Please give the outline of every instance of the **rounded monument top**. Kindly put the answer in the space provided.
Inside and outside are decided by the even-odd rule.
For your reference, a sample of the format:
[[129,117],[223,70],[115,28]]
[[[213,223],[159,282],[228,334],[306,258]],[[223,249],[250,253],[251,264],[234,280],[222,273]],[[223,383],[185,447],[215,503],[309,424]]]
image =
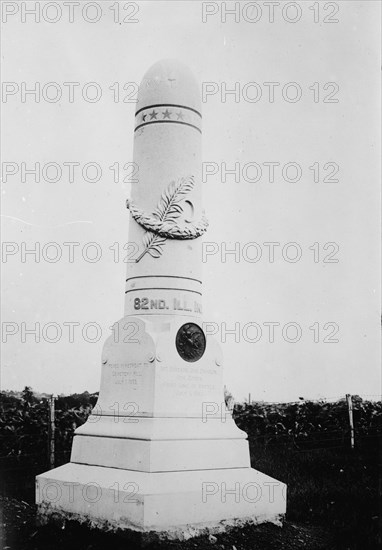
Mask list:
[[139,87],[137,106],[137,111],[148,106],[172,104],[184,106],[201,112],[201,101],[198,83],[190,69],[183,63],[175,59],[163,59],[152,65],[145,74]]

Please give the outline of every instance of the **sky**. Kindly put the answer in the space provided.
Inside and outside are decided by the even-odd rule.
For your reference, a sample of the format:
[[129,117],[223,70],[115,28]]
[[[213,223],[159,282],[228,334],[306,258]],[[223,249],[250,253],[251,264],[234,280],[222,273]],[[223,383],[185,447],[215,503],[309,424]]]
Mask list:
[[[123,316],[125,270],[123,245],[128,242],[128,212],[124,204],[130,192],[129,176],[133,157],[134,94],[145,71],[161,58],[178,58],[190,67],[200,84],[203,104],[203,202],[210,224],[204,239],[203,288],[204,316],[224,349],[224,383],[238,401],[246,398],[282,401],[341,397],[348,393],[377,398],[381,391],[380,360],[380,190],[379,186],[380,116],[379,67],[380,3],[375,1],[317,3],[305,1],[270,6],[263,2],[240,3],[233,14],[234,2],[202,2],[194,1],[94,2],[60,9],[36,1],[40,22],[13,2],[2,2],[2,242],[2,323],[1,388],[19,390],[28,385],[37,391],[63,393],[99,390],[101,350],[113,324]],[[40,182],[29,170],[36,165]],[[25,93],[38,84],[37,95]],[[36,255],[25,252],[38,246]]]

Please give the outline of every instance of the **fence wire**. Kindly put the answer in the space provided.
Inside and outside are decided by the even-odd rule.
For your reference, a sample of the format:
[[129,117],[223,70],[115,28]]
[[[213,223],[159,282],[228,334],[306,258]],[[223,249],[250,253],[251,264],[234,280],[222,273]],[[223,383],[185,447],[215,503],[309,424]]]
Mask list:
[[[1,403],[1,399],[4,394],[0,393],[0,465],[13,460],[16,463],[33,458],[40,461],[45,453],[46,463],[52,465],[62,457],[70,455],[72,438],[75,428],[85,421],[92,408],[89,402],[76,408],[66,409],[62,408],[54,410],[54,400],[38,401],[34,403],[26,404],[19,398],[19,409],[8,419],[6,414],[15,412],[15,404]],[[290,431],[286,433],[273,433],[266,431],[262,434],[249,434],[248,438],[252,444],[261,441],[268,445],[274,440],[294,443],[297,452],[313,452],[348,447],[351,429],[348,424],[331,429],[310,429],[308,425],[305,433]],[[312,404],[328,407],[333,406],[337,403],[345,401],[345,395],[315,400],[301,400],[284,403],[276,402],[254,401],[250,403],[235,403],[234,412],[238,425],[248,410],[256,406],[257,408],[272,406],[283,408],[297,404],[302,406]],[[356,444],[360,445],[366,440],[379,438],[381,434],[381,423],[367,427],[360,425],[365,418],[361,405],[367,403],[371,403],[368,398],[378,398],[382,401],[381,396],[376,394],[354,396],[353,409],[357,416],[357,420],[354,432]],[[30,425],[25,432],[22,427],[31,420],[27,415],[34,407],[38,407],[37,414],[38,420],[42,425],[35,431],[30,431]],[[45,452],[41,448],[35,452],[27,452],[36,440],[46,447]],[[14,467],[1,469],[5,471],[24,468],[23,464]],[[255,426],[258,419],[251,417],[248,421]],[[278,423],[270,421],[268,425],[274,430]],[[3,433],[10,429],[14,429],[13,433]],[[342,445],[332,445],[340,440]],[[53,427],[48,423],[54,419]],[[307,444],[310,448],[300,448]],[[365,429],[369,429],[369,433],[364,433]],[[359,403],[359,398],[366,400]],[[60,396],[60,400],[65,399]]]

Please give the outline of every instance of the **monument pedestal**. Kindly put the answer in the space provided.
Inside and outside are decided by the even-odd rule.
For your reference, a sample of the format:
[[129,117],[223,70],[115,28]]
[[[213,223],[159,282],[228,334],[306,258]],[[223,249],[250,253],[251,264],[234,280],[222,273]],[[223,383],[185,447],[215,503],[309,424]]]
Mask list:
[[245,433],[237,427],[225,406],[222,393],[222,362],[219,344],[208,337],[204,356],[195,364],[183,364],[174,346],[175,335],[188,318],[141,318],[127,315],[117,323],[118,342],[114,334],[106,341],[102,356],[103,369],[99,401],[87,422],[75,431],[70,463],[36,477],[36,498],[41,519],[54,515],[108,529],[129,529],[142,532],[157,531],[171,538],[195,535],[205,529],[214,531],[245,521],[278,523],[285,513],[286,501],[286,486],[250,467],[249,448]]
[[285,485],[251,468],[240,468],[163,472],[142,472],[112,468],[70,463],[37,477],[37,497],[39,501],[39,513],[41,518],[57,515],[64,519],[73,519],[105,530],[131,530],[146,533],[154,531],[169,538],[187,538],[207,531],[218,532],[228,527],[248,522],[256,523],[269,522],[279,524],[285,512]]

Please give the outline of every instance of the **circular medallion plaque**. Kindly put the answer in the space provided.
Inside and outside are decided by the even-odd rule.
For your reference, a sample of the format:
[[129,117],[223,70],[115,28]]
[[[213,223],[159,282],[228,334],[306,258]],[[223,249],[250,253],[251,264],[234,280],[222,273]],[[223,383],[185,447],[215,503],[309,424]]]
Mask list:
[[201,328],[197,325],[193,323],[185,323],[178,331],[176,338],[176,347],[179,354],[185,361],[192,362],[198,361],[204,354],[206,346],[206,338]]

